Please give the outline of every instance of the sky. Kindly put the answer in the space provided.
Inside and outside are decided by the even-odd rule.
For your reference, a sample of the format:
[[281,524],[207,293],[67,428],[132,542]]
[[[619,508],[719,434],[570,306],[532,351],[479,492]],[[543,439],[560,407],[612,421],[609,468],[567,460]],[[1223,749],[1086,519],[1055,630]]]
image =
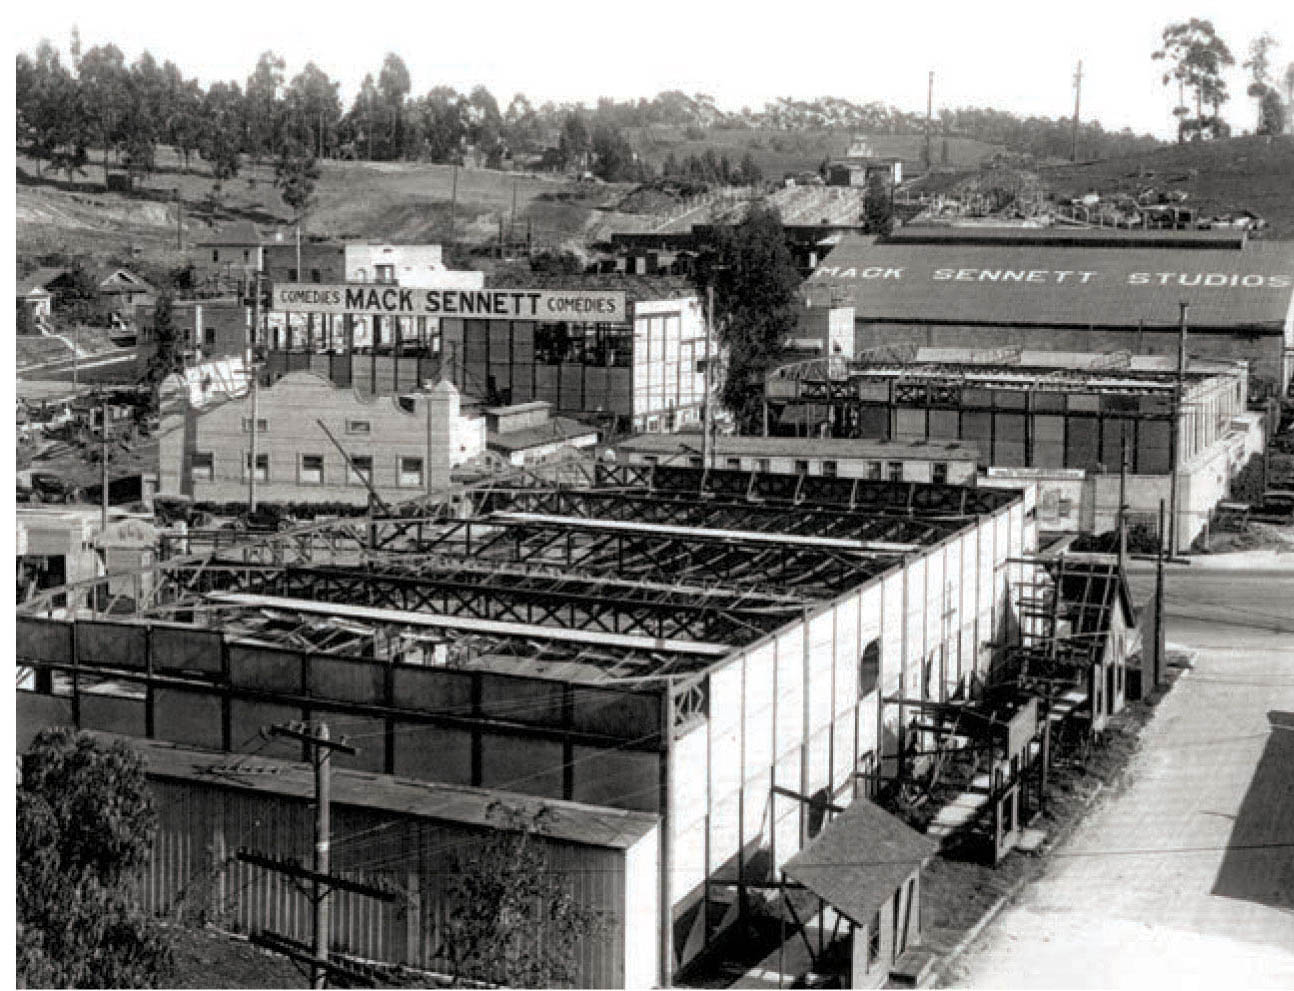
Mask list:
[[594,103],[598,97],[636,98],[671,89],[711,94],[722,109],[758,108],[779,95],[802,99],[828,95],[924,112],[928,71],[935,70],[935,107],[990,106],[1024,115],[1067,116],[1073,113],[1075,64],[1083,60],[1082,117],[1112,128],[1172,137],[1175,91],[1162,86],[1163,63],[1150,60],[1165,24],[1195,16],[1210,18],[1238,62],[1228,76],[1232,100],[1223,110],[1236,132],[1253,127],[1256,113],[1242,68],[1250,41],[1266,30],[1282,43],[1273,60],[1278,78],[1294,57],[1294,0],[1233,0],[1193,9],[1179,0],[1095,0],[1075,4],[962,2],[887,3],[829,0],[801,3],[709,2],[705,0],[549,0],[388,1],[378,4],[228,0],[210,5],[140,0],[48,0],[17,5],[9,17],[17,51],[29,51],[44,37],[66,52],[74,24],[85,48],[111,41],[131,60],[146,48],[160,61],[170,59],[205,85],[222,78],[245,82],[261,52],[271,49],[286,59],[289,78],[312,59],[338,82],[347,106],[366,73],[377,75],[386,52],[395,51],[409,67],[415,95],[442,83],[466,91],[483,82],[503,107],[520,90],[537,105],[545,101]]

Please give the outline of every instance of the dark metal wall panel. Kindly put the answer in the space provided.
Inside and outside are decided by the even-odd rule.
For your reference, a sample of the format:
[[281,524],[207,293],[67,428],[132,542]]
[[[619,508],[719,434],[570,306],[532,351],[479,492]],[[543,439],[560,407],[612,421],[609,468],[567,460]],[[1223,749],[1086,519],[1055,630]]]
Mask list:
[[19,616],[16,620],[16,641],[20,659],[62,664],[70,663],[72,659],[72,623],[61,620]]
[[396,728],[393,739],[394,755],[393,773],[400,776],[458,784],[473,784],[472,764],[473,734],[470,730],[428,725],[405,724]]
[[157,689],[154,698],[154,738],[215,749],[223,749],[224,743],[221,722],[221,700],[217,696],[175,689]]
[[606,750],[575,746],[573,750],[572,770],[573,780],[571,799],[579,802],[654,813],[660,813],[660,756],[656,754]]
[[464,715],[470,714],[472,702],[472,675],[468,673],[438,669],[398,665],[392,670],[393,686],[393,704],[399,708]]
[[661,721],[661,700],[659,696],[643,694],[629,694],[624,692],[576,686],[571,688],[572,702],[572,728],[582,731],[597,733],[624,739],[643,739],[659,732]]
[[562,706],[564,684],[559,681],[510,677],[480,672],[480,713],[488,718],[534,725],[559,726],[565,721]]
[[380,704],[385,694],[385,666],[366,662],[315,656],[309,660],[308,674],[311,696],[368,704]]
[[296,652],[267,648],[229,645],[230,682],[235,687],[271,692],[302,694],[301,657]]
[[80,701],[80,728],[143,737],[146,732],[146,709],[144,699],[94,694],[82,694]]
[[519,736],[481,732],[481,786],[556,798],[564,797],[564,761],[563,744]]
[[216,674],[222,671],[223,635],[217,630],[182,629],[155,625],[152,629],[152,647],[155,670],[164,672],[179,671],[191,671]]
[[304,719],[304,713],[297,707],[270,703],[251,702],[235,699],[230,701],[230,729],[229,750],[236,752],[255,752],[271,756],[299,760],[301,756],[301,745],[294,742],[285,740],[266,741],[261,735],[261,730],[272,725],[286,723]]
[[110,667],[144,669],[147,665],[147,647],[148,627],[141,625],[132,625],[81,620],[77,623],[76,646],[78,661]]

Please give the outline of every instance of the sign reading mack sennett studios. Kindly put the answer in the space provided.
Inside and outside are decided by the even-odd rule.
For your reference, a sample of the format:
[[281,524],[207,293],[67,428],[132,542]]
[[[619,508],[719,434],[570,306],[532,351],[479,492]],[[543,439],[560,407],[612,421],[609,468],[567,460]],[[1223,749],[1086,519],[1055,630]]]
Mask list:
[[342,315],[452,317],[492,318],[593,323],[622,323],[628,320],[625,293],[621,291],[483,289],[479,290],[363,285],[277,284],[273,289],[271,308],[277,311]]

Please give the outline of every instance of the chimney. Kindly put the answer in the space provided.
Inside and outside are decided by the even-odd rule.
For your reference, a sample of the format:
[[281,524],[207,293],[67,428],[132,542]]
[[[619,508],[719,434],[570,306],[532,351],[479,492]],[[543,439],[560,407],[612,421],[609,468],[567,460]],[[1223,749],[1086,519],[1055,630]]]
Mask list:
[[426,429],[427,455],[427,470],[426,481],[428,494],[446,489],[450,483],[455,429],[460,417],[460,394],[450,381],[443,379],[427,387],[427,425]]

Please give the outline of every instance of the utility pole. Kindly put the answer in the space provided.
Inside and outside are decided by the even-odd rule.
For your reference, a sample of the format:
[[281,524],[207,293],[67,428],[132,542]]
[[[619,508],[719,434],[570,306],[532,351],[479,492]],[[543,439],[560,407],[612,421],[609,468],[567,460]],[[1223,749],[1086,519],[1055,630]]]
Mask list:
[[933,171],[933,163],[931,143],[934,71],[930,70],[928,76],[928,90],[927,113],[925,135],[926,166],[928,171]]
[[[1152,648],[1151,684],[1150,691],[1158,687],[1161,679],[1163,654],[1165,645],[1165,639],[1163,627],[1164,611],[1164,543],[1163,538],[1165,522],[1165,505],[1162,498],[1159,502],[1159,533],[1158,550],[1156,562],[1156,580],[1154,606],[1155,639]],[[1143,696],[1148,694],[1143,685]]]
[[249,330],[246,359],[246,366],[251,379],[250,386],[250,404],[251,408],[250,429],[250,447],[248,471],[248,511],[249,515],[256,511],[257,496],[256,491],[256,472],[258,449],[257,439],[258,401],[258,377],[255,360],[256,330],[259,324],[260,314],[260,286],[261,274],[258,269],[252,276],[253,312],[252,324]]
[[449,233],[449,242],[453,246],[455,234],[456,206],[458,171],[458,162],[453,163],[452,181],[450,222]]
[[704,368],[704,390],[702,402],[703,434],[703,467],[707,470],[713,467],[713,452],[711,400],[711,369],[712,357],[711,352],[712,330],[714,319],[714,288],[712,284],[707,287],[707,313],[704,342],[705,363]]
[[515,241],[516,237],[515,232],[515,226],[517,207],[518,177],[514,176],[514,181],[512,191],[512,197],[511,212],[509,224],[509,233],[508,238],[510,242]]
[[1183,407],[1184,380],[1186,368],[1187,325],[1189,304],[1183,301],[1180,305],[1180,312],[1177,366],[1173,392],[1170,461],[1170,489],[1168,531],[1169,537],[1168,553],[1171,557],[1177,553],[1178,508],[1178,473],[1180,464],[1179,451],[1182,436],[1181,423]]
[[314,852],[312,868],[308,869],[291,860],[276,858],[240,849],[236,854],[238,860],[284,874],[293,879],[310,881],[310,897],[313,903],[311,944],[307,946],[276,933],[263,931],[252,936],[253,942],[311,965],[311,988],[326,988],[329,974],[354,977],[349,968],[331,961],[329,954],[330,918],[329,895],[335,888],[393,902],[398,896],[391,890],[335,876],[330,873],[331,795],[331,755],[336,752],[354,755],[359,751],[342,740],[332,741],[327,725],[321,722],[314,725],[303,723],[271,726],[261,731],[266,735],[297,740],[309,749],[314,776],[316,814],[314,832]]
[[1077,148],[1080,113],[1081,85],[1083,73],[1081,58],[1078,62],[1074,78],[1075,98],[1075,104],[1073,122],[1071,161],[1077,162]]
[[1121,434],[1120,451],[1121,455],[1119,489],[1118,526],[1119,544],[1118,552],[1120,571],[1125,570],[1127,562],[1127,513],[1126,490],[1128,461],[1127,454],[1127,439],[1126,434]]
[[108,419],[108,407],[106,395],[101,393],[101,507],[101,532],[105,532],[108,525],[109,507],[109,473],[108,468],[109,446]]
[[178,250],[183,250],[183,239],[182,214],[183,204],[180,195],[180,191],[178,185],[174,189],[174,194],[176,206],[176,246]]

